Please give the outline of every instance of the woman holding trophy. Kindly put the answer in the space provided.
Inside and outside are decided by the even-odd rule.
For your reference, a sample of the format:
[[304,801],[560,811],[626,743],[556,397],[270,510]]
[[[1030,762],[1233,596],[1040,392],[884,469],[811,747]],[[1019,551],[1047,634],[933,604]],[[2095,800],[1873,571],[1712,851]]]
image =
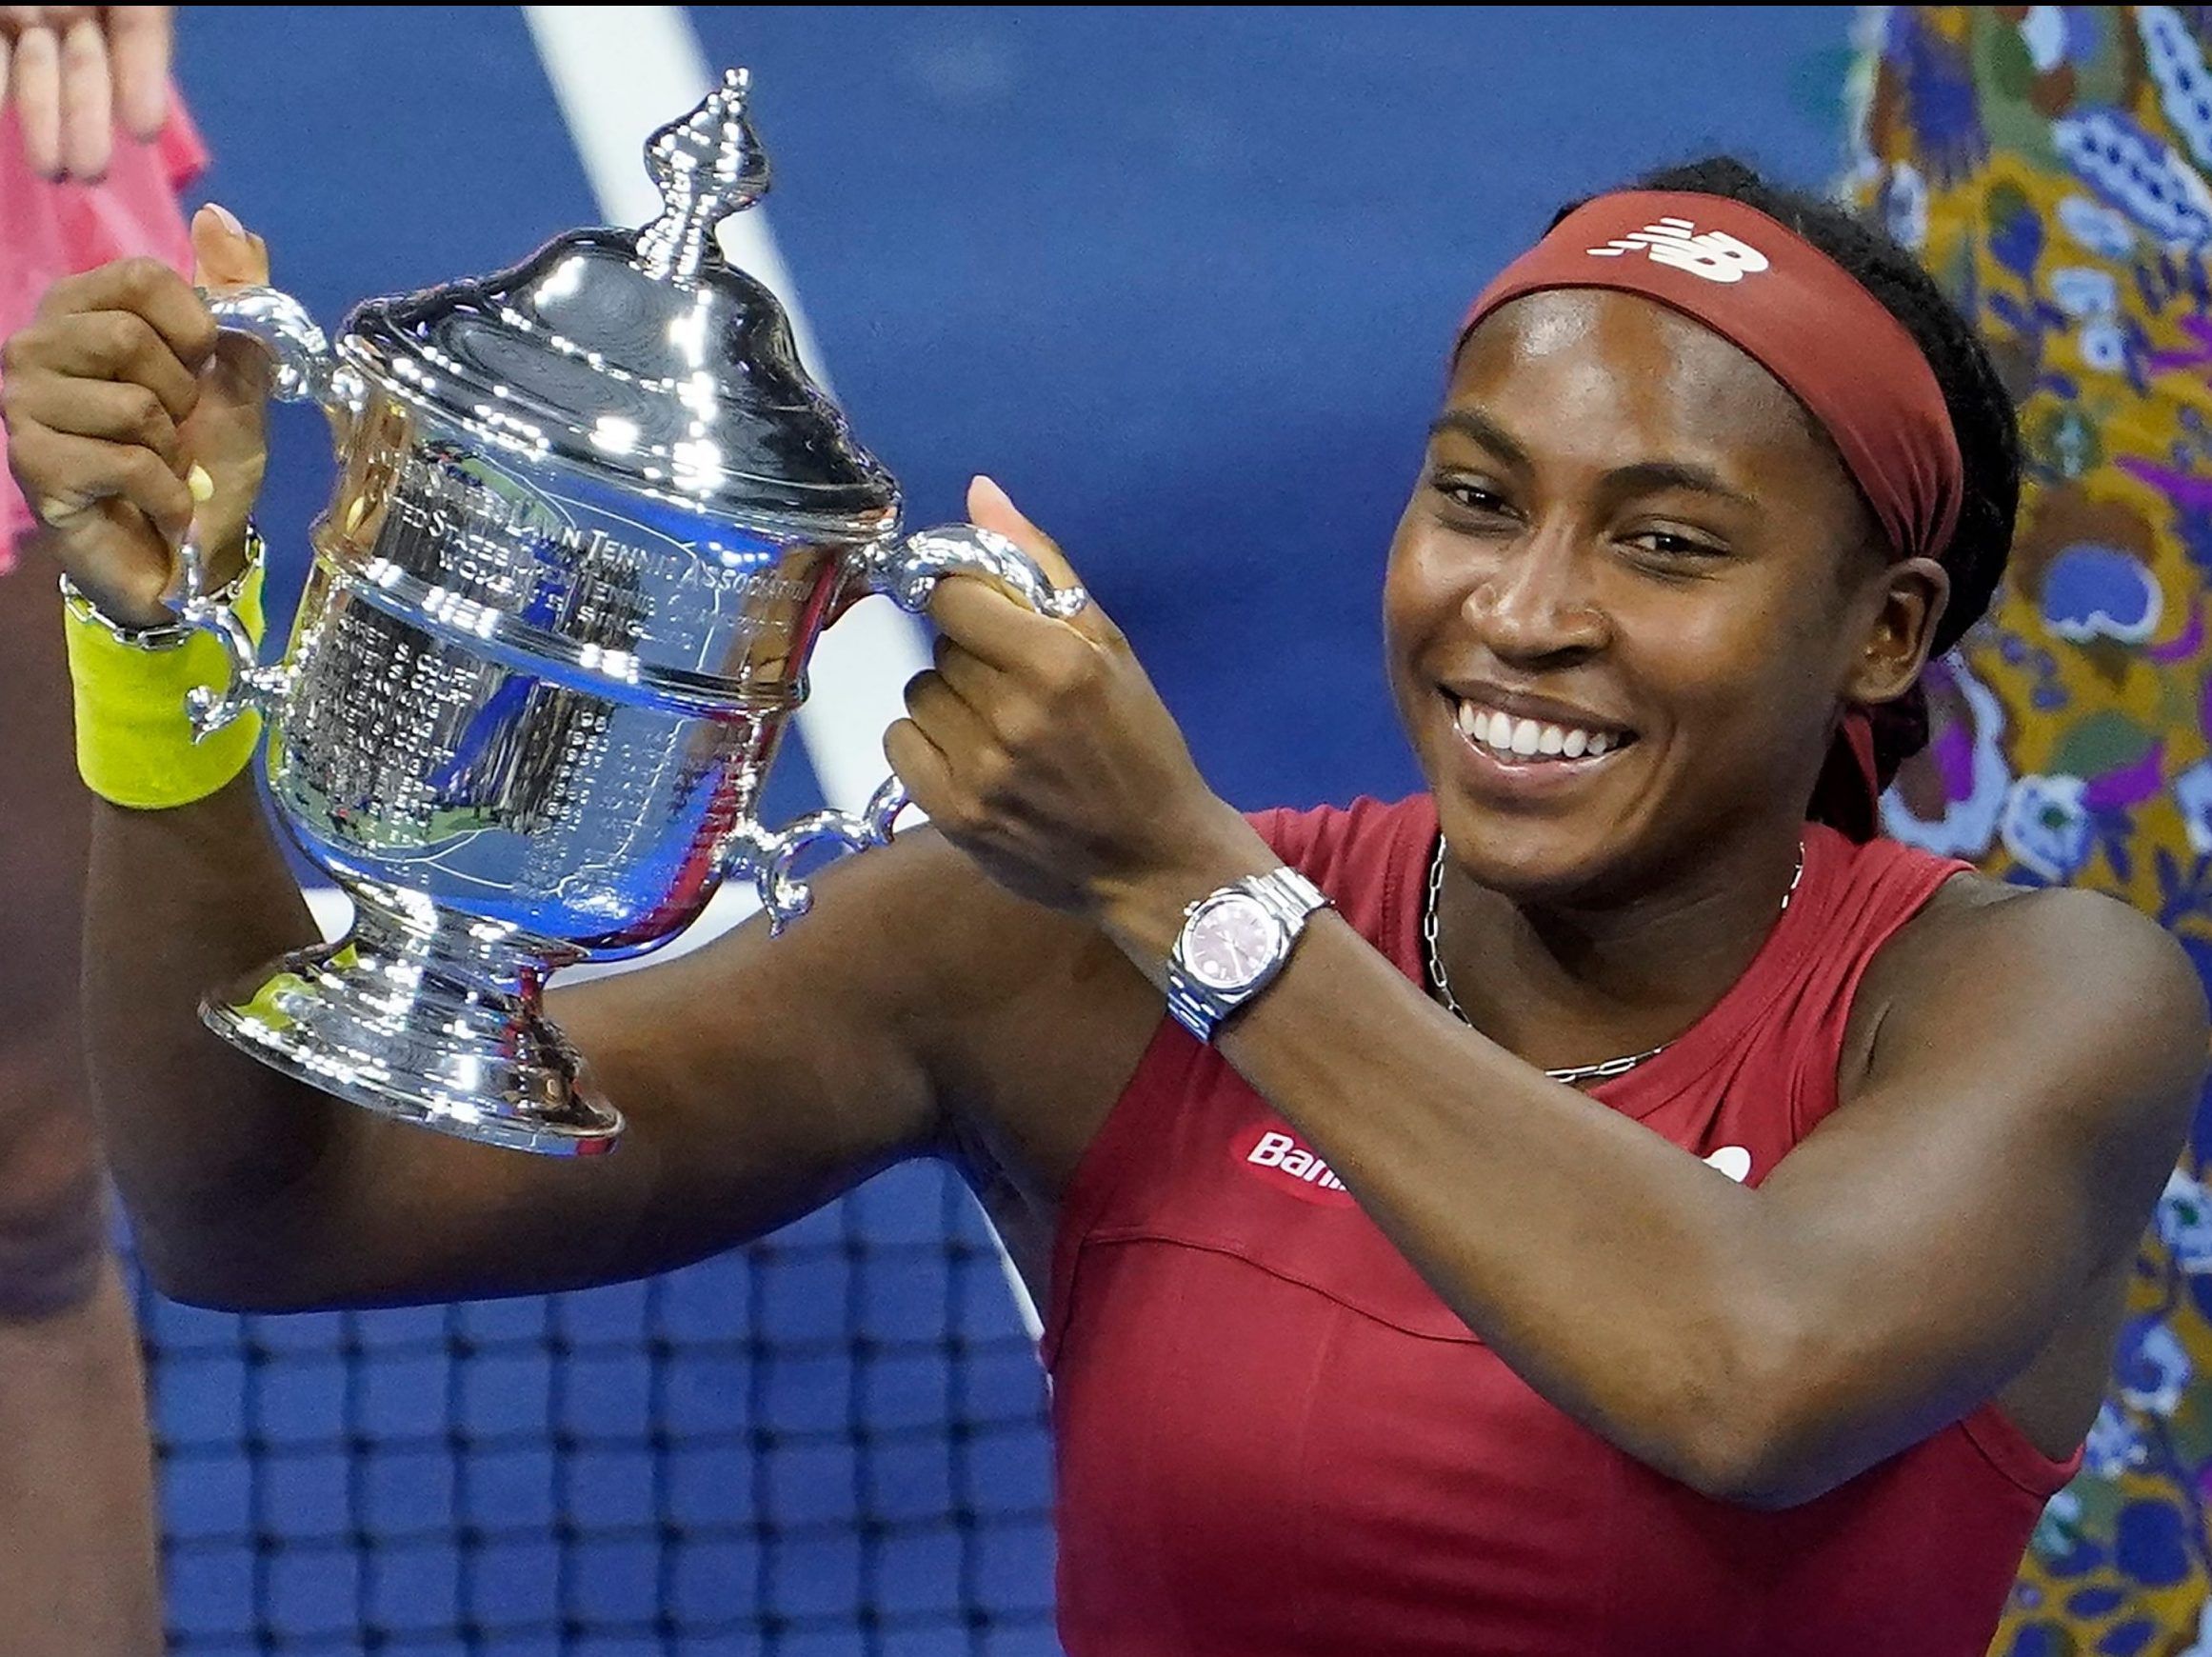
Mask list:
[[[1878,837],[1876,793],[1925,733],[1915,681],[1985,607],[2007,552],[2020,467],[2009,402],[1982,346],[1905,253],[1836,211],[1712,162],[1576,206],[1475,301],[1393,546],[1384,593],[1391,683],[1430,791],[1396,805],[1243,816],[1208,789],[1142,669],[1101,609],[1025,605],[988,579],[936,579],[937,652],[885,748],[932,825],[823,877],[815,911],[779,937],[759,920],[670,965],[550,993],[575,1083],[628,1119],[617,1155],[559,1162],[464,1141],[560,1132],[477,1122],[458,1095],[391,1083],[398,1060],[301,1056],[445,969],[392,858],[458,845],[453,777],[499,772],[539,823],[568,800],[495,739],[497,695],[467,704],[409,785],[337,782],[299,696],[359,606],[513,660],[522,611],[412,574],[410,473],[365,449],[468,365],[451,319],[509,330],[607,275],[605,231],[457,300],[377,302],[337,356],[344,479],[293,656],[272,686],[271,787],[295,832],[393,915],[353,951],[321,949],[245,772],[249,725],[192,748],[171,657],[136,645],[168,622],[187,540],[186,602],[249,589],[265,366],[178,277],[121,265],[61,285],[6,358],[12,462],[75,590],[80,757],[103,805],[91,874],[93,1056],[114,1159],[156,1281],[188,1301],[269,1310],[528,1293],[655,1273],[763,1235],[903,1157],[947,1156],[967,1171],[1045,1312],[1058,1449],[1062,1638],[1070,1653],[1886,1652],[1979,1657],[2043,1499],[2068,1478],[2102,1392],[2135,1243],[2172,1165],[2203,1073],[2207,1016],[2193,970],[2157,926],[2094,895],[2018,891]],[[690,205],[615,250],[655,280],[704,283]],[[208,214],[193,229],[208,287],[265,282],[261,246]],[[1072,572],[996,485],[977,479],[968,512],[1066,584]],[[599,449],[630,465],[653,378],[634,374]],[[514,430],[544,365],[508,356],[507,454],[563,441]],[[501,896],[472,909],[484,947],[538,925]],[[697,688],[631,653],[620,670],[672,706]],[[609,657],[598,644],[533,670],[570,689]],[[229,981],[209,1018],[265,1064],[225,1050],[193,1015],[201,988]],[[470,857],[509,823],[476,793]],[[561,753],[619,741],[567,713]],[[425,1134],[324,1094],[433,1122]],[[653,889],[693,889],[688,854]]]

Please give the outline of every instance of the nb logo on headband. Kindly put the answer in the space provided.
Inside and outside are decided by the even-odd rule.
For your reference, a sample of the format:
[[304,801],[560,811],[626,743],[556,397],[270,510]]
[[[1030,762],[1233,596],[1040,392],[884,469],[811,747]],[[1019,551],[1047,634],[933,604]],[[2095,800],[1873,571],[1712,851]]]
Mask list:
[[1716,283],[1732,284],[1769,268],[1768,257],[1741,240],[1722,230],[1696,231],[1693,222],[1670,216],[1604,246],[1586,250],[1594,257],[1618,257],[1646,251],[1651,260]]

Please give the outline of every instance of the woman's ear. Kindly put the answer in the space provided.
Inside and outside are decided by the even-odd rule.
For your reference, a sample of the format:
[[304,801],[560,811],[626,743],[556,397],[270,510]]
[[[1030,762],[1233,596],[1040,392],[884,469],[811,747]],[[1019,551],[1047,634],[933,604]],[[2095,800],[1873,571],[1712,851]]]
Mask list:
[[1873,611],[1867,618],[1861,653],[1843,694],[1846,701],[1866,704],[1888,702],[1903,694],[1919,677],[1933,648],[1933,639],[1951,594],[1949,570],[1932,557],[1917,556],[1885,564],[1875,590]]

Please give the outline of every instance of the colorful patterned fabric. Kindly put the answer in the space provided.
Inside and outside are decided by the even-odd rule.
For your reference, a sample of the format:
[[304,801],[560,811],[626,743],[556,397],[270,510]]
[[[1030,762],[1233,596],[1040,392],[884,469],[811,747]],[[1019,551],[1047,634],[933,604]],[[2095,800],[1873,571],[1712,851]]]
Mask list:
[[[1884,803],[1889,832],[1924,848],[1967,858],[2019,885],[2075,884],[2107,891],[2162,919],[2212,976],[2212,702],[2204,596],[2212,551],[2212,99],[2207,8],[1875,8],[1854,88],[1858,154],[1850,190],[1922,258],[1982,328],[2021,407],[2029,482],[2008,579],[1989,616],[1930,677],[1937,734]],[[2091,1435],[2083,1472],[2045,1508],[1993,1650],[2012,1656],[2212,1657],[2212,1198],[2203,1182],[2204,1115],[2192,1149],[2171,1181],[2140,1258],[2112,1390]]]

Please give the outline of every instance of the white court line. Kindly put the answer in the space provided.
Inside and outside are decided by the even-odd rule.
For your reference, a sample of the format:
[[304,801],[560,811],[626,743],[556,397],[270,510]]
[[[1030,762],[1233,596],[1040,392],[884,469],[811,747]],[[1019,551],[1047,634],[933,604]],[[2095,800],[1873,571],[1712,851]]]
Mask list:
[[[684,9],[673,6],[524,6],[522,10],[602,213],[614,225],[642,226],[659,215],[660,200],[644,166],[642,148],[648,133],[702,100],[715,80]],[[904,712],[903,692],[908,678],[929,665],[928,644],[918,622],[879,597],[858,605],[823,634],[808,659],[809,694],[794,717],[825,801],[842,810],[858,810],[888,772],[881,751],[881,732]],[[724,222],[718,236],[726,257],[774,291],[788,315],[801,355],[818,384],[829,388],[821,354],[761,204]],[[699,921],[649,961],[702,944],[758,908],[749,886],[725,884]],[[1026,1286],[993,1230],[1006,1278],[1032,1341],[1042,1337],[1042,1325]],[[773,134],[763,135],[773,155]]]

